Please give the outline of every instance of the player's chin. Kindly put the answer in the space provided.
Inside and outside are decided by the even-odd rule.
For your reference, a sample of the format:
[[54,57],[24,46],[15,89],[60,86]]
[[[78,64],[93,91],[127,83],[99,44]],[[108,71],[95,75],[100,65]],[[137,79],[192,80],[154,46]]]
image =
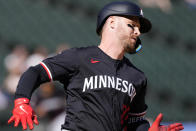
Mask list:
[[136,40],[132,39],[128,45],[128,48],[135,49],[136,44]]
[[130,53],[135,52],[135,44],[133,45],[128,45],[125,50],[127,52],[125,53]]

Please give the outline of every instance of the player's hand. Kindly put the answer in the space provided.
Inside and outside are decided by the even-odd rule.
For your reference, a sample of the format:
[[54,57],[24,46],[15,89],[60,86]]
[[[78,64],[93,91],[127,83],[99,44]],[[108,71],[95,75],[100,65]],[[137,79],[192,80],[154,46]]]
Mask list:
[[160,125],[160,123],[163,117],[164,116],[160,113],[157,117],[155,121],[154,121],[152,125],[149,129],[148,131],[179,131],[184,129],[183,125],[180,123],[175,123],[168,125]]
[[25,130],[27,129],[27,125],[28,123],[29,129],[33,130],[32,129],[34,128],[33,125],[34,122],[37,126],[39,123],[37,119],[37,117],[34,112],[32,108],[29,104],[29,99],[25,98],[19,98],[15,100],[15,104],[12,114],[13,112],[13,116],[8,120],[8,124],[12,123],[13,121],[15,122],[14,126],[17,127],[21,121],[21,123],[24,131]]

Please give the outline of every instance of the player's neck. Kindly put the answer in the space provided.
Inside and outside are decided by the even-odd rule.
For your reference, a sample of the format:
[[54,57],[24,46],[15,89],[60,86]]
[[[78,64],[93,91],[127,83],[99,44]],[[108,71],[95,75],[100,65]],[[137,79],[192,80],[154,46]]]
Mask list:
[[99,46],[98,47],[105,53],[113,59],[120,60],[122,60],[124,56],[124,50],[122,46],[118,46],[121,45],[115,42],[117,41],[109,40],[102,40]]

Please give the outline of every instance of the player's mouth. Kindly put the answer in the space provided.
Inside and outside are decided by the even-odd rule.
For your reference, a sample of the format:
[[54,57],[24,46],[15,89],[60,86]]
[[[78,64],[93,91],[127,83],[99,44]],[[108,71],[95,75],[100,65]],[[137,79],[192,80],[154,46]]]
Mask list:
[[132,39],[136,42],[137,41],[137,37],[133,37]]

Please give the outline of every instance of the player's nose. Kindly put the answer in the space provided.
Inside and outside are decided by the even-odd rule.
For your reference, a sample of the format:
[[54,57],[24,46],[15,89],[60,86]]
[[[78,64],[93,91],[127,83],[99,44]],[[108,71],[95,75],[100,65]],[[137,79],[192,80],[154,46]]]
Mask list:
[[140,36],[141,33],[138,27],[135,27],[134,29],[134,33],[137,37]]

